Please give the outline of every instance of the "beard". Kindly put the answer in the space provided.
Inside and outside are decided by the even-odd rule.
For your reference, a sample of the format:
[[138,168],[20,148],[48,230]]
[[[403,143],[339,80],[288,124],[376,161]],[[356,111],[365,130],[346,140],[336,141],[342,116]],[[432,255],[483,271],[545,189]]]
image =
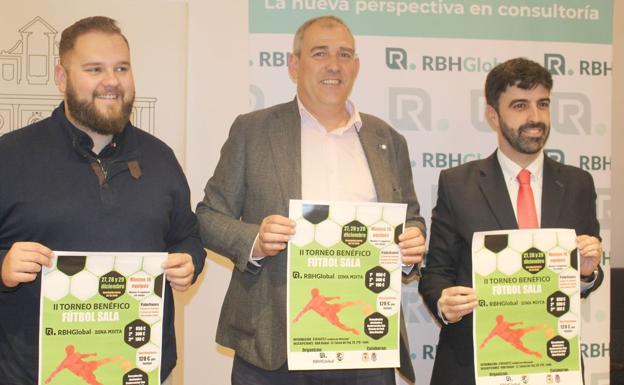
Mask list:
[[[526,154],[534,154],[542,150],[549,136],[550,130],[550,126],[542,122],[530,123],[523,124],[516,129],[513,128],[508,125],[501,119],[500,121],[501,131],[506,140],[512,148],[521,153]],[[542,135],[539,137],[531,137],[522,135],[523,131],[533,128],[538,128],[542,130]]]
[[[128,122],[133,109],[134,97],[134,93],[128,101],[123,101],[125,94],[119,87],[109,87],[102,91],[94,91],[90,100],[80,100],[72,84],[68,80],[65,96],[65,102],[68,110],[75,121],[82,126],[92,131],[101,135],[113,135],[121,133]],[[94,103],[95,98],[101,94],[108,94],[111,93],[117,94],[123,102],[120,110],[109,114],[102,114],[97,108]]]

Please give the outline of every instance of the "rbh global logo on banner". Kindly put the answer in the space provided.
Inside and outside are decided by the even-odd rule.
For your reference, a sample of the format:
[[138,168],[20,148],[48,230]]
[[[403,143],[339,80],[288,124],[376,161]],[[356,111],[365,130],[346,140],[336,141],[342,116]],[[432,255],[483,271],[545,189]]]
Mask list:
[[577,74],[581,76],[606,76],[610,75],[612,68],[611,62],[596,60],[589,60],[583,59],[578,61],[578,66],[576,70],[566,66],[567,62],[564,55],[556,53],[544,53],[544,67],[548,69],[552,75],[569,76]]
[[[386,67],[392,70],[415,70],[419,68],[423,71],[472,72],[489,72],[493,67],[499,63],[498,58],[489,58],[454,56],[446,56],[440,55],[434,56],[424,55],[421,57],[419,65],[415,62],[409,60],[407,51],[403,48],[397,47],[386,47],[385,52],[385,59]],[[608,76],[612,71],[612,66],[611,62],[602,60],[582,59],[575,63],[575,69],[571,68],[564,55],[557,53],[545,53],[543,62],[545,67],[554,75],[569,76],[577,74],[581,76]]]
[[423,55],[417,64],[409,60],[407,50],[397,47],[387,47],[385,50],[385,59],[387,68],[394,70],[415,70],[418,68],[423,71],[446,72],[488,72],[500,62],[496,58],[486,59],[478,57],[465,56],[447,56],[439,55],[435,56]]

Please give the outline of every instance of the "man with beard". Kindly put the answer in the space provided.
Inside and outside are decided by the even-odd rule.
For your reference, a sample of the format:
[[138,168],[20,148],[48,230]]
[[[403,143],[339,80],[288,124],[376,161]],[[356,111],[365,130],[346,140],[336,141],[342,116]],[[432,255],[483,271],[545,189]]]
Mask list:
[[43,265],[52,266],[54,256],[52,250],[80,251],[169,252],[164,265],[168,283],[164,287],[165,312],[163,322],[161,380],[168,378],[176,362],[172,288],[184,292],[203,269],[205,254],[199,238],[196,218],[190,208],[188,184],[172,150],[163,142],[133,126],[129,121],[135,95],[128,43],[114,20],[104,17],[91,17],[79,21],[63,31],[59,48],[60,62],[55,69],[55,79],[65,99],[50,117],[0,137],[0,315],[0,383],[27,385],[37,383],[40,272]]
[[439,178],[438,199],[433,211],[429,249],[419,289],[428,307],[442,325],[431,381],[432,385],[475,384],[473,359],[472,314],[477,305],[476,296],[472,286],[471,242],[474,232],[481,231],[526,228],[572,228],[576,230],[580,265],[582,295],[586,296],[600,285],[603,276],[599,264],[602,253],[595,202],[596,194],[591,174],[577,168],[561,164],[544,156],[543,148],[550,131],[550,92],[553,84],[551,74],[539,64],[523,58],[516,58],[498,65],[488,74],[485,87],[487,105],[485,114],[488,121],[498,134],[498,149],[490,157],[442,171]]

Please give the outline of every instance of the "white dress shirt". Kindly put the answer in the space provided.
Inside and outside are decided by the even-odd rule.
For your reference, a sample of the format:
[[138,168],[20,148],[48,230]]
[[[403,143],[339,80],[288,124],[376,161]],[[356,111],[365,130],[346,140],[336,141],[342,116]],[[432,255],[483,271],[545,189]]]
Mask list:
[[301,164],[302,186],[302,199],[309,200],[350,201],[364,201],[373,202],[377,201],[377,196],[367,160],[359,138],[358,133],[362,126],[362,122],[359,113],[351,101],[347,101],[345,107],[350,117],[345,126],[328,131],[303,105],[298,98],[298,103],[301,119]]

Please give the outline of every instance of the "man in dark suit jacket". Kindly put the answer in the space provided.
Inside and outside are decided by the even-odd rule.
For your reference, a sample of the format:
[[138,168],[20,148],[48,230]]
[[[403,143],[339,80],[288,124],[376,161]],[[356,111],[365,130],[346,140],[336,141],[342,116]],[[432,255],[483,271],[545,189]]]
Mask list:
[[419,289],[428,307],[442,325],[431,381],[431,385],[475,384],[472,339],[472,313],[477,304],[472,282],[471,242],[474,232],[519,228],[517,218],[518,206],[516,198],[520,186],[515,177],[521,169],[529,170],[539,228],[574,228],[578,234],[577,243],[580,259],[581,286],[584,297],[599,286],[602,280],[602,273],[598,265],[602,254],[595,203],[596,195],[591,175],[578,168],[561,164],[544,156],[542,149],[550,132],[550,95],[552,80],[550,73],[540,65],[529,60],[519,58],[510,60],[495,67],[488,75],[485,88],[487,105],[485,117],[498,134],[498,150],[487,158],[442,171],[440,175],[437,204],[433,211],[429,249]]
[[[423,257],[425,227],[414,190],[406,140],[379,118],[359,113],[348,97],[359,68],[353,37],[347,26],[336,17],[321,17],[307,22],[296,32],[288,72],[297,85],[297,98],[290,102],[240,116],[234,122],[214,174],[206,185],[204,198],[197,208],[201,235],[205,246],[231,259],[235,265],[218,324],[217,342],[236,351],[231,380],[233,384],[270,384],[339,383],[381,385],[394,383],[394,371],[390,369],[315,371],[289,371],[286,362],[286,294],[287,242],[295,230],[295,223],[288,218],[289,199],[334,199],[408,203],[406,229],[400,237],[400,247],[404,264],[418,264]],[[410,381],[414,379],[404,327],[401,331],[401,371]]]

